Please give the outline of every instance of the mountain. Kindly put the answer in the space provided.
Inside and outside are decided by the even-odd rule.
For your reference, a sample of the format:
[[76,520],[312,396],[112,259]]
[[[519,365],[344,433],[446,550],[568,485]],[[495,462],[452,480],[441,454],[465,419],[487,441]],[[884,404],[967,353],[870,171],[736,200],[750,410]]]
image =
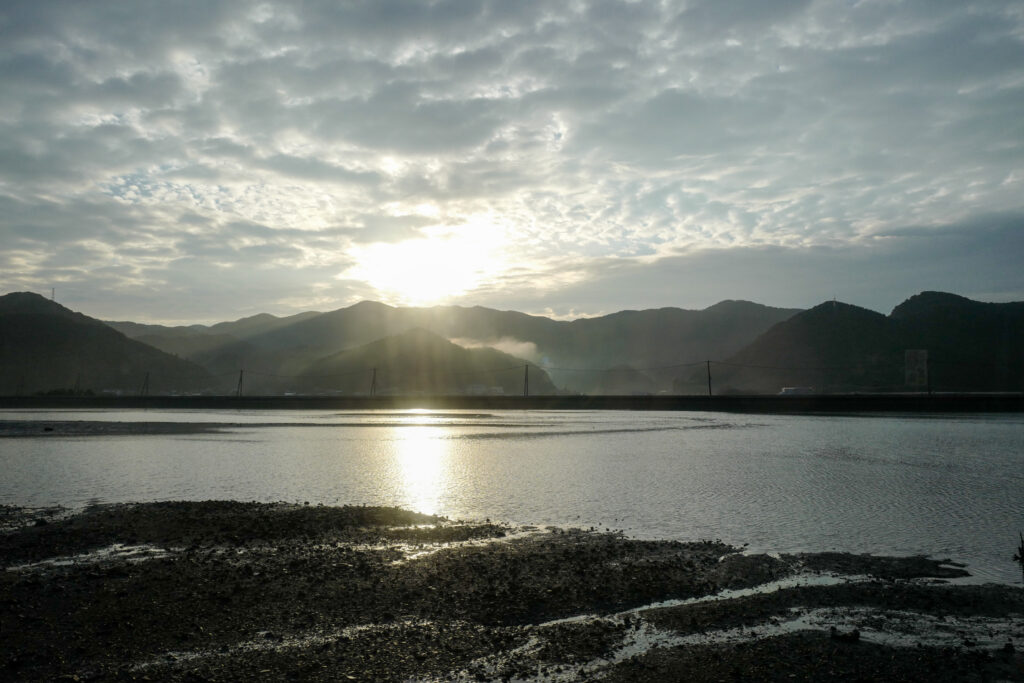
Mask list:
[[[601,393],[614,386],[617,393],[653,393],[671,388],[674,369],[664,367],[736,352],[772,325],[793,315],[798,310],[774,308],[743,301],[724,301],[700,312],[673,308],[639,311],[625,311],[602,317],[563,321],[511,311],[502,311],[480,307],[443,306],[430,308],[399,308],[368,301],[331,312],[304,315],[236,339],[209,343],[200,338],[155,339],[149,330],[135,330],[141,339],[201,364],[215,375],[226,375],[245,367],[263,373],[252,378],[268,391],[281,384],[265,379],[268,375],[294,376],[321,358],[418,328],[430,331],[467,348],[490,347],[545,366],[554,382],[563,388],[582,393]],[[607,375],[612,367],[617,374],[614,381]]]
[[239,339],[231,335],[221,334],[213,334],[205,332],[196,334],[180,334],[175,331],[169,334],[149,333],[136,336],[128,335],[138,341],[173,355],[190,359],[205,354],[215,353],[219,350],[239,343]]
[[598,395],[614,395],[651,394],[656,392],[658,388],[657,383],[647,374],[625,365],[619,365],[601,372],[597,379],[597,383],[589,392]]
[[101,322],[70,310],[37,294],[20,292],[0,296],[0,394],[8,395],[55,391],[138,393],[148,381],[149,393],[194,392],[211,387],[211,377],[203,368],[131,339]]
[[[902,384],[903,347],[887,317],[874,311],[842,303],[830,301],[798,314],[775,326],[739,352],[727,358],[724,364],[713,364],[713,383],[720,393],[740,392],[776,393],[784,386],[814,387],[823,391],[850,391],[859,388],[891,388]],[[701,370],[696,376],[697,394],[706,391],[706,376]]]
[[362,395],[370,394],[372,384],[376,394],[434,394],[521,395],[524,390],[524,380],[528,379],[530,395],[549,395],[558,392],[547,374],[531,363],[527,372],[523,360],[490,348],[466,349],[422,328],[414,329],[329,356],[314,363],[298,380],[300,386],[309,391]]
[[136,323],[128,321],[106,321],[107,325],[130,337],[171,354],[190,358],[195,355],[215,352],[219,349],[241,342],[248,338],[313,317],[319,316],[321,313],[312,311],[281,318],[268,314],[260,314],[229,322],[222,322],[209,326],[204,325],[172,326]]
[[[602,317],[574,320],[548,353],[554,365],[580,363],[580,359],[591,368],[610,369],[587,373],[562,373],[552,370],[552,375],[563,386],[584,393],[608,393],[611,383],[618,389],[615,393],[651,393],[670,390],[674,378],[687,371],[678,365],[718,358],[737,352],[774,324],[792,317],[800,310],[768,307],[750,302],[728,300],[699,311],[671,308],[620,312]],[[621,371],[626,368],[638,371],[635,382],[625,381]],[[618,376],[613,380],[607,376],[613,371]]]
[[[1020,391],[1024,386],[1024,303],[988,304],[947,293],[925,292],[910,298],[895,308],[889,316],[838,302],[826,302],[777,324],[746,347],[719,363],[712,363],[712,379],[718,393],[775,393],[785,386],[811,387],[820,392],[932,390],[947,391]],[[906,351],[927,350],[928,383],[924,386],[908,385]],[[706,375],[704,370],[692,372],[674,384],[678,393],[705,393]]]
[[[776,393],[783,387],[813,387],[820,392],[935,390],[942,391],[1020,391],[1024,386],[1024,303],[985,303],[942,292],[923,292],[902,302],[888,315],[831,300],[804,312],[741,301],[725,301],[700,311],[671,308],[620,312],[600,317],[567,321],[479,307],[396,308],[372,301],[325,313],[310,312],[284,318],[264,314],[209,326],[168,327],[121,322],[107,325],[34,294],[18,293],[0,297],[0,394],[83,390],[137,393],[147,380],[150,393],[230,391],[244,369],[246,393],[368,393],[375,367],[377,393],[522,393],[526,364],[532,395],[562,391],[599,394],[706,393],[709,368],[715,393]],[[910,359],[927,351],[927,384],[913,382]]]
[[929,353],[929,370],[932,386],[938,389],[985,390],[1024,390],[1024,302],[1000,303],[979,302],[952,294],[937,292],[923,292],[898,305],[889,316],[909,348],[927,349]]

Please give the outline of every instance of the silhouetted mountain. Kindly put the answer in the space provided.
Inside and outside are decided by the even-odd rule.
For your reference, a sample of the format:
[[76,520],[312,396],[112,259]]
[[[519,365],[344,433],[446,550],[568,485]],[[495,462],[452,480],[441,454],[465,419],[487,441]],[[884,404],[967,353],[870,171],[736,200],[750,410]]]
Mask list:
[[[776,325],[743,350],[727,358],[729,365],[713,364],[713,382],[719,394],[735,391],[776,394],[783,386],[815,387],[819,391],[848,391],[863,388],[888,389],[902,385],[903,348],[889,320],[882,314],[840,302],[826,302]],[[706,392],[706,379],[702,370],[693,376],[697,394]]]
[[399,309],[376,302],[364,301],[350,307],[318,315],[250,337],[251,343],[266,349],[295,351],[320,356],[361,345],[374,340],[397,334],[417,326],[406,312],[411,309]]
[[[295,375],[322,357],[416,328],[429,330],[467,348],[490,347],[545,366],[557,385],[582,393],[595,393],[608,389],[607,369],[626,365],[636,369],[631,383],[620,373],[615,385],[619,393],[646,393],[670,389],[674,370],[665,366],[736,352],[773,324],[791,316],[797,310],[772,308],[748,302],[724,301],[700,312],[673,308],[642,311],[626,311],[597,318],[562,321],[516,312],[474,307],[397,308],[374,302],[365,302],[331,312],[311,315],[223,344],[208,344],[191,337],[186,341],[144,337],[147,341],[200,363],[215,375],[225,375],[246,368],[277,376]],[[643,368],[659,368],[647,374]],[[254,382],[262,381],[254,373]]]
[[[369,394],[375,377],[375,391],[379,394],[470,394],[480,395],[497,394],[518,395],[524,392],[524,364],[522,360],[490,348],[466,349],[422,328],[414,329],[335,354],[314,363],[300,378],[300,386],[306,390],[362,395]],[[530,395],[544,395],[556,393],[556,389],[545,372],[530,363],[528,380]]]
[[230,335],[240,339],[245,339],[277,329],[285,327],[322,314],[316,311],[308,311],[289,316],[279,317],[264,313],[228,322],[217,323],[209,327],[209,333],[216,334]]
[[[987,391],[1024,389],[1024,303],[991,304],[978,302],[950,294],[927,292],[912,297],[895,308],[890,316],[836,302],[826,302],[778,324],[741,351],[712,366],[713,383],[718,393],[777,393],[783,386],[811,387],[820,392],[883,391],[921,390],[928,387],[906,385],[906,351],[926,349],[930,389],[944,391]],[[681,393],[705,393],[707,377],[701,369],[676,382],[675,389]]]
[[898,305],[890,315],[900,336],[910,348],[928,349],[929,355],[929,372],[933,388],[956,390],[1024,390],[1024,302],[1002,303],[984,303],[951,294],[936,292],[923,292]]
[[268,314],[259,314],[234,321],[217,323],[211,326],[197,324],[185,326],[168,326],[136,323],[127,321],[107,321],[106,324],[132,338],[172,354],[188,358],[201,354],[208,354],[220,349],[243,341],[248,338],[313,317],[322,315],[318,312],[306,312],[281,318]]
[[595,387],[590,392],[599,395],[617,395],[650,394],[657,392],[658,385],[649,375],[625,365],[620,365],[601,372]]
[[231,335],[211,334],[205,332],[197,334],[182,334],[172,333],[168,335],[156,334],[144,334],[132,337],[136,340],[176,356],[193,359],[203,354],[213,353],[222,348],[240,342],[237,338]]
[[[568,324],[568,332],[552,351],[552,365],[571,364],[578,358],[593,368],[629,367],[638,371],[637,382],[628,383],[620,373],[615,383],[619,393],[644,393],[670,390],[674,378],[689,371],[676,366],[735,353],[773,325],[798,313],[798,309],[780,309],[744,301],[727,300],[698,311],[670,308],[621,312],[602,317],[576,320]],[[553,370],[552,375],[560,385],[585,393],[604,393],[608,386],[607,372],[581,373],[559,373]]]
[[108,326],[133,339],[138,339],[145,336],[176,338],[187,338],[206,335],[209,329],[207,326],[196,324],[185,326],[167,326],[155,324],[149,324],[126,321],[102,321]]
[[[209,326],[166,327],[122,322],[110,324],[138,337],[134,342],[107,326],[35,294],[19,293],[0,297],[0,393],[27,393],[57,389],[138,391],[148,371],[151,393],[207,389],[231,391],[244,368],[246,393],[319,392],[367,393],[371,368],[378,368],[378,392],[467,393],[521,393],[523,381],[519,368],[530,361],[531,394],[550,393],[560,388],[583,393],[623,394],[660,392],[705,393],[707,389],[706,359],[710,360],[715,393],[776,393],[784,386],[813,387],[819,392],[894,391],[925,388],[907,385],[906,351],[927,350],[930,387],[935,390],[1021,390],[1024,386],[1024,303],[991,304],[939,292],[923,292],[898,305],[889,316],[834,301],[801,312],[727,300],[699,312],[672,308],[620,312],[602,317],[565,321],[480,307],[397,308],[370,301],[326,313],[309,312],[285,318],[261,315]],[[140,342],[151,342],[202,365],[205,370]]]
[[0,393],[4,395],[59,391],[139,393],[149,374],[148,391],[152,394],[203,390],[210,386],[211,378],[203,368],[131,339],[101,322],[70,310],[37,294],[22,292],[0,296]]

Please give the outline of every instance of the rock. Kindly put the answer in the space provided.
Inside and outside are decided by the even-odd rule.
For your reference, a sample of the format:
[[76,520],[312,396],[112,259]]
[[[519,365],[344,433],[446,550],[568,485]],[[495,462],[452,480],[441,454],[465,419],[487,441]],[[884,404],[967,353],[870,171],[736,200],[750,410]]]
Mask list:
[[830,629],[830,638],[833,640],[843,642],[858,642],[860,638],[860,633],[858,629],[854,629],[848,633],[842,633],[833,625]]

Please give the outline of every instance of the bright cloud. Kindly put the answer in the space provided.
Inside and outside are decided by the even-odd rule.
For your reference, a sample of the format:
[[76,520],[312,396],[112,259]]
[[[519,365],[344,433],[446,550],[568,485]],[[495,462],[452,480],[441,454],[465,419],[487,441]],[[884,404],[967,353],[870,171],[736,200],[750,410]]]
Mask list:
[[[1019,2],[829,1],[599,1],[522,3],[499,0],[278,3],[9,2],[0,9],[0,291],[64,289],[67,304],[107,318],[218,320],[264,310],[286,314],[310,300],[323,310],[368,297],[398,303],[462,302],[565,314],[668,305],[703,307],[728,296],[781,305],[814,305],[824,297],[789,272],[826,273],[839,262],[857,264],[848,288],[825,294],[881,309],[920,289],[950,289],[966,295],[1024,299],[1024,278],[1000,258],[999,241],[1024,229],[1024,17]],[[921,235],[958,248],[950,253],[921,248]],[[758,273],[780,274],[769,285]]]
[[435,226],[423,228],[421,237],[390,243],[382,242],[353,246],[350,252],[356,263],[339,275],[339,279],[365,281],[388,303],[419,306],[443,303],[475,290],[497,274],[504,273],[509,267],[504,251],[507,245],[502,229],[481,218],[475,218],[456,229]]

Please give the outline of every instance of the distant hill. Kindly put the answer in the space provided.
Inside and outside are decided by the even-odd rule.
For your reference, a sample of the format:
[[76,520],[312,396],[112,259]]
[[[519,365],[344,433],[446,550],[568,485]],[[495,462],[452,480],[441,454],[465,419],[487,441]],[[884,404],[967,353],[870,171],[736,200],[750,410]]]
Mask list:
[[70,310],[37,294],[21,292],[0,296],[0,394],[7,395],[58,391],[139,393],[149,374],[148,387],[149,393],[196,392],[210,387],[212,380],[208,372],[194,363],[173,356],[129,338],[101,322]]
[[588,392],[598,395],[615,395],[652,394],[657,392],[658,384],[650,375],[625,365],[620,365],[595,375],[596,383]]
[[241,342],[250,337],[293,324],[302,320],[322,315],[318,312],[305,312],[296,315],[280,318],[269,314],[260,314],[229,322],[223,322],[210,325],[167,326],[151,324],[143,324],[126,321],[106,321],[107,325],[132,338],[172,354],[189,358],[198,354],[210,353],[222,348]]
[[[432,394],[521,395],[524,390],[524,361],[491,348],[466,349],[422,328],[411,330],[332,355],[313,363],[298,381],[306,391],[331,392],[348,395],[368,395],[375,376],[375,390],[378,395],[401,394]],[[547,374],[535,365],[530,364],[528,378],[530,395],[549,395],[558,392]]]
[[[820,392],[933,390],[944,391],[1019,391],[1024,389],[1024,303],[982,303],[951,294],[924,291],[897,306],[889,316],[842,303],[828,301],[776,325],[740,351],[712,365],[713,384],[719,393],[776,393],[783,387],[811,387]],[[906,376],[906,351],[924,350],[928,351],[928,386],[908,386]],[[706,377],[703,370],[692,372],[674,384],[678,393],[705,393]]]
[[914,296],[894,308],[890,316],[897,331],[908,347],[929,349],[929,370],[933,387],[937,389],[990,390],[1024,390],[1024,302],[1002,303],[988,303],[975,301],[952,294],[928,291]]
[[[776,393],[783,387],[812,387],[819,392],[936,390],[941,391],[1019,391],[1024,389],[1024,303],[983,303],[945,292],[923,292],[899,304],[888,316],[832,300],[805,311],[775,308],[744,301],[725,301],[700,311],[671,308],[620,312],[600,317],[565,321],[481,307],[396,308],[371,301],[325,313],[309,312],[282,318],[264,314],[218,324],[170,327],[122,322],[105,324],[34,294],[18,293],[0,297],[0,394],[83,390],[138,393],[148,372],[150,393],[234,390],[240,370],[245,370],[245,393],[368,393],[373,368],[377,368],[378,393],[522,393],[522,367],[530,364],[530,394],[569,392],[604,394],[707,393],[706,360],[710,360],[714,393]],[[928,386],[910,384],[905,360],[909,350],[927,350]]]
[[[601,317],[575,320],[567,324],[567,331],[551,348],[552,364],[574,367],[580,358],[590,367],[611,369],[607,371],[587,373],[552,373],[562,386],[585,393],[608,393],[613,386],[622,394],[671,390],[673,379],[688,372],[677,365],[722,357],[737,352],[775,324],[799,313],[798,309],[774,308],[750,302],[728,300],[699,311],[671,308],[621,312]],[[637,381],[625,381],[623,368],[638,370]]]
[[562,321],[511,311],[474,307],[397,308],[370,301],[326,313],[297,315],[235,339],[210,337],[221,326],[215,325],[200,333],[205,337],[155,337],[153,329],[132,329],[141,339],[199,363],[218,376],[245,368],[264,373],[252,379],[269,392],[283,383],[269,380],[267,375],[294,376],[323,357],[421,327],[467,348],[490,347],[545,366],[556,385],[578,392],[654,393],[670,389],[677,369],[667,366],[734,353],[776,323],[793,315],[798,310],[774,308],[743,301],[724,301],[700,312],[674,308],[622,312],[596,318]]

